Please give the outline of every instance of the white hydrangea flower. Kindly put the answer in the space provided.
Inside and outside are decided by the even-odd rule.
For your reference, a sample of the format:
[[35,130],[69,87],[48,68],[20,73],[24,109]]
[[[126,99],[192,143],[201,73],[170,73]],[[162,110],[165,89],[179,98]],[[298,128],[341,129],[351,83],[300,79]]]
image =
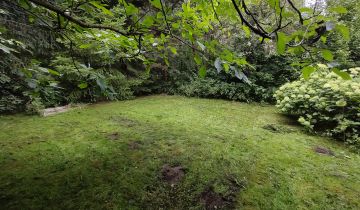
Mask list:
[[337,84],[335,84],[331,86],[331,89],[335,91],[338,91],[339,89],[339,85]]
[[332,86],[328,83],[327,83],[322,87],[326,88],[330,88]]
[[357,75],[359,71],[355,68],[350,68],[352,69],[349,69],[351,74],[353,75]]
[[302,86],[298,89],[301,91],[305,92],[306,91],[306,87]]

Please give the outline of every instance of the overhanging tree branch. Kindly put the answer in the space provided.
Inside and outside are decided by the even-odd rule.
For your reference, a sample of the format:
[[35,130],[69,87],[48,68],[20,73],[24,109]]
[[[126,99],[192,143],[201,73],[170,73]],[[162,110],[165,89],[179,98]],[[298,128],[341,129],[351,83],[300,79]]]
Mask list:
[[235,9],[237,12],[243,24],[244,24],[251,29],[254,33],[259,35],[260,36],[264,38],[272,38],[266,33],[265,33],[259,29],[255,27],[247,21],[240,10],[240,9],[236,3],[235,0],[231,0]]
[[301,24],[302,26],[304,22],[304,20],[300,11],[294,4],[291,0],[287,0],[287,1],[293,9],[298,15],[299,17],[299,21]]
[[246,14],[250,16],[251,16],[251,17],[258,29],[262,31],[263,33],[267,33],[265,29],[264,31],[264,29],[259,22],[254,16],[248,8],[244,0],[242,0],[242,7],[243,7]]
[[60,7],[45,0],[27,0],[37,5],[41,6],[62,16],[71,22],[76,24],[84,28],[102,29],[107,30],[113,31],[127,37],[131,35],[140,35],[140,33],[136,32],[131,32],[127,33],[112,26],[105,25],[99,24],[88,23],[83,21],[72,15],[66,12],[66,10],[65,10]]
[[165,10],[164,5],[162,1],[163,0],[160,0],[161,10],[164,17],[164,20],[166,24],[166,26],[169,31],[170,35],[172,35],[172,34],[171,28],[167,20],[167,16]]

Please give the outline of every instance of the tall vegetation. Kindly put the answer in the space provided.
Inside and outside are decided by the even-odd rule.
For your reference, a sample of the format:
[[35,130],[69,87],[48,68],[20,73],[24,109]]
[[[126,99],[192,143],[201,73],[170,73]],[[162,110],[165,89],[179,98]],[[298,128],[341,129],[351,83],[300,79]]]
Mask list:
[[130,98],[138,94],[164,93],[247,101],[274,102],[272,95],[278,87],[287,82],[297,79],[300,73],[308,75],[315,71],[317,62],[327,64],[329,70],[338,73],[336,66],[350,67],[356,65],[358,58],[356,45],[358,38],[356,21],[358,17],[356,9],[359,5],[356,1],[350,0],[345,2],[329,1],[325,4],[315,0],[311,6],[302,1],[284,0],[253,1],[247,0],[199,0],[173,1],[151,0],[147,1],[125,0],[52,0],[5,0],[0,3],[1,34],[0,53],[3,58],[0,72],[1,98],[0,112],[20,111],[25,109],[32,110],[75,102],[93,102],[103,100],[118,100]]

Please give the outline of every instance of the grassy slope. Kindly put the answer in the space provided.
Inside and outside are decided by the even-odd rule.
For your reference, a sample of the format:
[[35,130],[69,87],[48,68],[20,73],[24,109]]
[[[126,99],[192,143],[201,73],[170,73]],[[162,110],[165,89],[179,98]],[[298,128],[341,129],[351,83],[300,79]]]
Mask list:
[[[274,107],[243,104],[219,100],[193,99],[171,96],[152,96],[129,101],[96,105],[45,118],[30,116],[10,116],[0,117],[0,205],[6,209],[39,209],[43,208],[88,209],[174,209],[199,209],[199,195],[209,185],[214,186],[215,191],[224,194],[230,191],[228,176],[246,186],[237,193],[236,207],[243,209],[360,209],[360,156],[349,152],[346,147],[331,140],[306,134],[300,128],[290,124],[289,120],[277,114]],[[184,166],[188,170],[183,180],[173,187],[161,180],[160,169],[164,163]],[[277,124],[293,130],[280,133],[274,133],[262,128],[265,124]],[[315,153],[312,148],[319,145],[329,148],[335,152],[335,157]],[[134,149],[129,148],[129,142],[137,141],[140,146]],[[111,133],[118,133],[118,140],[108,140]]]

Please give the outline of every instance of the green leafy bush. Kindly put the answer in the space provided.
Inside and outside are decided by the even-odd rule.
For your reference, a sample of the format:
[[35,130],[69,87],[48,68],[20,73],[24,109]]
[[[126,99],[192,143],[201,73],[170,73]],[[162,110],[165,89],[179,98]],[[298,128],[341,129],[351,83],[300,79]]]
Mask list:
[[219,74],[214,70],[209,70],[208,72],[210,75],[204,78],[195,77],[189,82],[182,85],[177,89],[177,93],[183,95],[196,97],[211,98],[218,98],[238,101],[249,102],[261,102],[270,103],[274,102],[273,94],[276,90],[278,86],[272,82],[274,76],[269,73],[257,71],[247,72],[250,83],[246,83],[242,81],[231,75]]
[[41,114],[42,111],[45,107],[42,101],[42,98],[38,97],[30,97],[30,99],[26,105],[26,110],[25,108],[26,113],[31,114]]
[[17,111],[19,111],[24,102],[23,98],[21,97],[21,93],[23,85],[24,85],[23,82],[17,82],[20,80],[14,80],[19,78],[19,75],[14,71],[9,70],[4,68],[0,68],[0,113],[9,113]]
[[99,68],[95,69],[91,67],[72,60],[71,58],[58,56],[51,63],[51,65],[59,74],[58,78],[59,86],[63,88],[63,94],[65,97],[67,103],[72,102],[93,102],[107,100],[121,100],[128,99],[133,97],[133,93],[132,86],[136,84],[120,72],[114,69]]
[[9,113],[17,111],[19,111],[19,107],[21,107],[23,100],[20,98],[14,95],[7,92],[7,94],[2,96],[0,99],[0,113]]
[[334,137],[360,148],[360,67],[346,70],[352,78],[351,80],[345,80],[341,78],[336,74],[325,69],[318,70],[311,75],[309,79],[302,78],[294,82],[288,83],[282,86],[275,94],[277,101],[277,106],[283,113],[299,117],[298,121],[307,128],[312,131]]
[[134,97],[134,92],[136,87],[142,84],[143,78],[129,78],[116,69],[96,68],[92,68],[66,57],[59,56],[52,60],[50,66],[46,67],[40,66],[43,64],[33,59],[25,68],[4,69],[0,69],[0,84],[2,88],[0,90],[1,95],[0,102],[0,113],[9,113],[25,111],[31,114],[39,113],[43,108],[50,107],[72,103],[92,102],[108,100],[122,100]]
[[[212,68],[207,69],[205,78],[200,77],[198,73],[198,69],[194,60],[194,53],[188,48],[180,48],[176,56],[171,57],[168,69],[164,70],[160,68],[152,68],[150,72],[150,79],[144,84],[141,85],[142,89],[141,93],[149,94],[156,93],[162,93],[183,95],[192,97],[215,98],[248,102],[256,102],[275,103],[273,95],[278,88],[285,83],[297,79],[300,74],[298,70],[290,65],[291,57],[271,55],[265,55],[257,57],[251,55],[251,62],[255,68],[249,69],[241,69],[242,75],[237,75],[234,70],[230,68],[228,72],[222,71]],[[238,79],[244,74],[249,81]]]
[[211,78],[197,78],[187,84],[180,86],[178,90],[179,93],[186,96],[198,97],[207,98],[219,98],[231,100],[244,101],[248,102],[254,100],[252,93],[249,93],[251,89],[249,85],[238,82],[239,83],[233,82],[226,82],[219,80]]
[[[208,69],[206,77],[204,78],[198,77],[196,69],[188,69],[190,64],[184,65],[179,65],[182,69],[171,68],[169,72],[169,78],[170,82],[168,92],[172,94],[177,94],[195,97],[212,98],[217,98],[240,101],[247,102],[258,102],[275,103],[273,95],[280,85],[293,80],[297,78],[299,74],[297,70],[289,65],[287,65],[286,58],[282,58],[277,56],[271,56],[263,62],[257,62],[255,69],[243,70],[243,73],[246,78],[246,81],[242,80],[237,77],[235,72],[231,69],[227,72],[222,71],[220,72],[214,69]],[[185,59],[183,63],[187,63]],[[183,60],[180,57],[179,60]]]

